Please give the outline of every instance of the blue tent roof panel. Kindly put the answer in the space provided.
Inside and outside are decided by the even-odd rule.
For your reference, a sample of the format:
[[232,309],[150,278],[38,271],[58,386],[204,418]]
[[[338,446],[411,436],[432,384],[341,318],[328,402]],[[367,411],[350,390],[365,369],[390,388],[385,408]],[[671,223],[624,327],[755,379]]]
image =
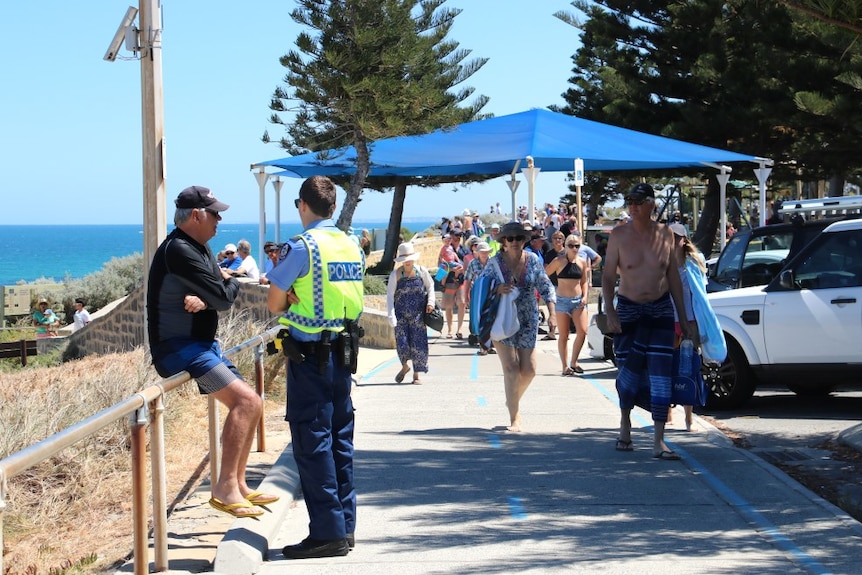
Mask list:
[[[759,162],[762,158],[679,141],[540,109],[471,122],[427,134],[384,139],[369,144],[373,176],[422,176],[499,175],[511,173],[517,163],[526,168],[525,158],[532,155],[536,167],[545,171],[572,172],[575,157],[583,159],[585,171],[649,170],[683,167],[698,167],[731,162]],[[351,147],[327,152],[325,161],[318,152],[262,162],[255,165],[279,167],[299,177],[314,175],[349,175],[355,171],[355,150]]]

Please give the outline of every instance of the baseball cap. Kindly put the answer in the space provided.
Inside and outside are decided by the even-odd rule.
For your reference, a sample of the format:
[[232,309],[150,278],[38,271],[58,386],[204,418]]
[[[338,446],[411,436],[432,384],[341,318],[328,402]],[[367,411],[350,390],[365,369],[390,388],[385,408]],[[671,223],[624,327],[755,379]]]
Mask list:
[[236,253],[237,249],[236,245],[232,243],[227,243],[224,249],[225,252],[232,252]]
[[627,199],[631,198],[640,201],[646,199],[654,199],[655,195],[653,187],[646,183],[638,183],[628,193],[625,198]]
[[670,229],[674,232],[675,235],[688,238],[688,233],[686,229],[682,224],[678,223],[673,223],[669,225]]
[[181,191],[175,201],[176,208],[191,209],[207,208],[219,212],[229,209],[229,205],[217,200],[209,188],[199,186],[190,186]]

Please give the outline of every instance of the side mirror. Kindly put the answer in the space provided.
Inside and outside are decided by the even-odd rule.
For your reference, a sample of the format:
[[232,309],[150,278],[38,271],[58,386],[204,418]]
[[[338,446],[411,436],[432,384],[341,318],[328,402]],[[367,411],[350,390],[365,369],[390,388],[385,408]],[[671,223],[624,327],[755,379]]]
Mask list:
[[793,272],[792,270],[784,270],[779,276],[779,283],[781,287],[787,290],[795,290],[799,288],[797,288]]

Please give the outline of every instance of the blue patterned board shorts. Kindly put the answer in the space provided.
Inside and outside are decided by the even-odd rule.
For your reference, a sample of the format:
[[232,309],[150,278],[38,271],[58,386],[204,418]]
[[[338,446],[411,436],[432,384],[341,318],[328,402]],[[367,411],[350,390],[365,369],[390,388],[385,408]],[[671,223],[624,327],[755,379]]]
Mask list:
[[241,375],[233,363],[222,355],[222,350],[218,341],[204,341],[187,338],[174,338],[162,342],[152,351],[153,359],[153,364],[160,376],[167,378],[183,371],[188,371],[191,377],[195,379],[201,394],[207,394],[214,393],[224,388],[235,379],[242,379]]

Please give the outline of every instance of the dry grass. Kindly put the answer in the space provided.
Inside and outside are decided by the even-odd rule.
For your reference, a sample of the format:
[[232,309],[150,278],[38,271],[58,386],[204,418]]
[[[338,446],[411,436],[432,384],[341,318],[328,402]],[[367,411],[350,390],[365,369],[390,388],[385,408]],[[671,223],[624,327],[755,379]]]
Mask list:
[[[4,565],[8,574],[45,572],[60,570],[92,572],[106,569],[127,557],[132,547],[130,448],[128,420],[107,426],[97,434],[54,456],[42,464],[8,480],[7,508],[4,514]],[[4,376],[0,388],[0,458],[9,455],[73,425],[103,409],[121,401],[159,379],[142,347],[130,353],[88,357],[56,367],[21,370]],[[193,381],[166,397],[165,426],[169,508],[208,455],[206,402],[198,393]],[[278,373],[283,361],[277,355],[267,359],[267,397],[274,398],[269,411],[283,406],[283,374]],[[231,334],[225,343],[226,349],[266,328],[233,316],[222,321],[222,332]],[[248,381],[253,381],[253,354],[249,351],[235,362]]]

